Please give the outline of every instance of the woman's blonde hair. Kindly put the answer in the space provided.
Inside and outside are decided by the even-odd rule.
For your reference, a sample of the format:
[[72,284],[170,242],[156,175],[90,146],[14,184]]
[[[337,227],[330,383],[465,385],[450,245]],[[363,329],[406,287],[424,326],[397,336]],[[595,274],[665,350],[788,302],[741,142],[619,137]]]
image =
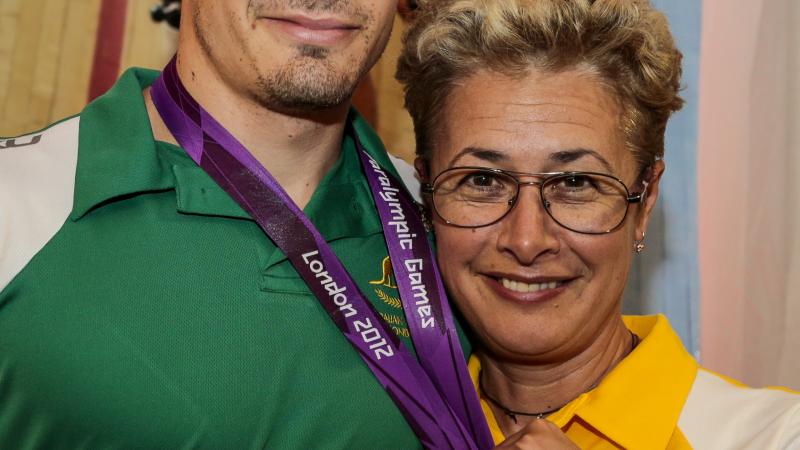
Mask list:
[[454,85],[479,70],[495,71],[510,76],[523,76],[532,69],[554,73],[572,69],[588,70],[612,90],[622,107],[621,128],[629,147],[642,166],[647,166],[663,155],[666,123],[671,114],[682,106],[683,101],[679,95],[682,55],[676,48],[664,15],[653,8],[647,0],[429,0],[420,2],[420,8],[404,39],[405,46],[399,60],[397,78],[405,86],[405,102],[414,122],[418,155],[429,158],[447,99]]

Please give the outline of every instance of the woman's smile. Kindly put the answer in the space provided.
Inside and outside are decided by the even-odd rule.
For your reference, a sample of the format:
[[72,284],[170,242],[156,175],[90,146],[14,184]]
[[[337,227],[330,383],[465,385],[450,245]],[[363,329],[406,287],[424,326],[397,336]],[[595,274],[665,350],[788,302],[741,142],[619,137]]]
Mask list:
[[556,298],[566,291],[577,277],[571,276],[552,275],[546,276],[542,275],[533,277],[514,274],[501,274],[493,273],[480,276],[483,282],[487,284],[500,298],[525,305],[540,303]]

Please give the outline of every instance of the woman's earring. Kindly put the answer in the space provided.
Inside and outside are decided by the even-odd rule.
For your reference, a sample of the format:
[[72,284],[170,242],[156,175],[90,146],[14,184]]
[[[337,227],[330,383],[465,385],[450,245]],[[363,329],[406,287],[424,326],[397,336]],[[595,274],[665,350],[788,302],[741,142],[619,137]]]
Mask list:
[[645,236],[643,232],[642,239],[634,242],[634,248],[637,254],[641,253],[643,251],[645,247],[644,240]]
[[420,217],[426,232],[431,233],[433,230],[432,222],[430,218],[428,208],[426,208],[424,204],[420,203],[416,203]]

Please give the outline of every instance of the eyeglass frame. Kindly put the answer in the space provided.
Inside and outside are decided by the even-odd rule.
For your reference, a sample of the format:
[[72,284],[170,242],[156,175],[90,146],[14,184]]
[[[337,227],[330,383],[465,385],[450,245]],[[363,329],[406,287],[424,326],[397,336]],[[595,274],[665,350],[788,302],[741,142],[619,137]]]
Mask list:
[[[449,172],[466,169],[490,172],[509,176],[516,184],[516,194],[508,200],[509,208],[499,218],[489,223],[481,225],[459,225],[451,222],[443,217],[439,212],[435,201],[431,201],[434,211],[447,225],[459,228],[480,228],[493,225],[504,219],[517,205],[521,187],[525,185],[538,186],[542,207],[551,219],[560,226],[570,231],[581,234],[594,235],[608,234],[620,228],[625,222],[631,204],[643,203],[646,196],[648,184],[647,180],[642,181],[644,187],[642,191],[637,193],[631,193],[624,181],[610,174],[588,171],[574,171],[533,173],[477,166],[455,166],[441,172],[429,183],[422,183],[420,189],[423,194],[434,195],[436,183],[442,176]],[[579,231],[566,226],[554,217],[545,200],[543,186],[550,180],[560,177],[578,176],[579,175],[590,175],[599,176],[611,179],[619,183],[623,188],[625,193],[626,207],[625,213],[617,225],[606,231],[594,232]],[[522,181],[518,177],[526,177],[541,178],[541,181]],[[645,167],[642,173],[647,172]]]

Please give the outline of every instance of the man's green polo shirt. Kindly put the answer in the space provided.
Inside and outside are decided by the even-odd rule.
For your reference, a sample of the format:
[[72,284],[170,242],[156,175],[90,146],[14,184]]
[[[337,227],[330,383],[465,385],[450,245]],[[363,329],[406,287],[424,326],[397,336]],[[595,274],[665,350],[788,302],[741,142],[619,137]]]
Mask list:
[[[0,448],[202,448],[225,449],[266,448],[406,449],[420,446],[405,420],[280,251],[262,231],[179,147],[154,141],[140,91],[154,80],[158,73],[136,69],[125,73],[110,92],[85,108],[78,117],[9,146],[7,154],[36,159],[43,145],[58,153],[60,142],[67,142],[69,125],[79,130],[72,206],[50,238],[13,274],[0,295]],[[369,299],[408,345],[408,335],[377,214],[351,138],[344,138],[341,157],[321,183],[305,210]],[[388,170],[394,170],[376,135],[355,112],[350,118],[367,151]]]

